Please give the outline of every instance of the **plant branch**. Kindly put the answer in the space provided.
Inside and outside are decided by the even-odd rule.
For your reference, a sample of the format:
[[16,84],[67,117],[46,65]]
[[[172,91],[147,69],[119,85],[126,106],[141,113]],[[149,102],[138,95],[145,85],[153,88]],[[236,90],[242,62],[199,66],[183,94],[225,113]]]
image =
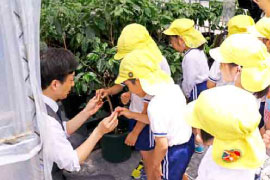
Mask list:
[[62,36],[64,47],[67,51],[67,47],[65,38],[65,34],[62,35]]

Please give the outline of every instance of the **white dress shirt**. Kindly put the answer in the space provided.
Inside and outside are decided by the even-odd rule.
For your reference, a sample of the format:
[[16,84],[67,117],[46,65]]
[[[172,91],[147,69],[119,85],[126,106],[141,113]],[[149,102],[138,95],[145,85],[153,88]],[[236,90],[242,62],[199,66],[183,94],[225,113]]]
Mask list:
[[[77,151],[73,149],[72,144],[68,141],[67,136],[68,138],[66,131],[66,122],[63,121],[63,125],[65,130],[65,133],[62,128],[62,127],[57,120],[50,116],[46,114],[44,114],[44,119],[48,120],[47,121],[47,128],[49,132],[45,144],[49,150],[48,155],[48,157],[51,162],[55,162],[60,169],[64,169],[68,171],[78,171],[80,170],[80,166]],[[59,108],[56,102],[50,98],[44,95],[43,94],[43,99],[46,104],[54,111],[57,112]]]
[[[48,105],[56,114],[59,108],[58,104],[52,99],[51,98],[44,95],[42,95],[44,103]],[[62,121],[63,126],[67,137],[69,137],[69,134],[67,132],[67,126],[66,122],[67,123],[66,121]]]

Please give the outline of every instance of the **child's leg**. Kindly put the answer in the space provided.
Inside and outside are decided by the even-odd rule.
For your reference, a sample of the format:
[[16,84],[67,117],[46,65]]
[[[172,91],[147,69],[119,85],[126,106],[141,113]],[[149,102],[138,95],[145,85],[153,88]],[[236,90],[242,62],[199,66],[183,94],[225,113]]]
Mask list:
[[144,167],[144,169],[145,170],[147,177],[149,173],[148,171],[149,163],[151,159],[150,160],[151,156],[151,153],[154,151],[150,150],[148,151],[140,151],[143,161]]
[[169,147],[168,151],[163,161],[162,162],[162,167],[163,179],[166,180],[175,180],[182,179],[184,175],[186,169],[189,163],[191,158],[194,151],[194,135],[192,135],[192,136],[188,142],[184,144],[171,147]]

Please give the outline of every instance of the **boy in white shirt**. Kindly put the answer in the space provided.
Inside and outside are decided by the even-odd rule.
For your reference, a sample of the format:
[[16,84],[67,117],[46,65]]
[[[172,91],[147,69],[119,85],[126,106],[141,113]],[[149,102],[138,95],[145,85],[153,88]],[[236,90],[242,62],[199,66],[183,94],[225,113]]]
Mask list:
[[[131,92],[141,97],[148,95],[152,96],[147,111],[151,129],[155,138],[155,147],[151,156],[148,179],[160,179],[163,175],[163,179],[176,180],[182,179],[184,173],[194,151],[194,139],[191,128],[185,121],[183,117],[186,104],[185,98],[178,85],[175,85],[171,77],[166,74],[155,62],[155,55],[153,52],[145,50],[135,50],[130,53],[121,61],[119,73],[118,77],[115,82],[116,84],[125,83]],[[126,111],[122,108],[118,108],[119,115],[125,115]]]

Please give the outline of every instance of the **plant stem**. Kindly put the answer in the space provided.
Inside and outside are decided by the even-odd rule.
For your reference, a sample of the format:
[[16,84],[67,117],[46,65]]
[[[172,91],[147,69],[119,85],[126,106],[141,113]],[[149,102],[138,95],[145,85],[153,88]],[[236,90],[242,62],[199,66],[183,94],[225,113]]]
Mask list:
[[66,48],[67,50],[66,40],[65,39],[65,35],[63,33],[62,37],[65,50]]
[[[112,103],[109,96],[107,95],[106,97],[109,104],[110,110],[112,114],[113,112],[113,108]],[[114,130],[114,133],[117,134],[118,134],[118,131],[117,126]]]

